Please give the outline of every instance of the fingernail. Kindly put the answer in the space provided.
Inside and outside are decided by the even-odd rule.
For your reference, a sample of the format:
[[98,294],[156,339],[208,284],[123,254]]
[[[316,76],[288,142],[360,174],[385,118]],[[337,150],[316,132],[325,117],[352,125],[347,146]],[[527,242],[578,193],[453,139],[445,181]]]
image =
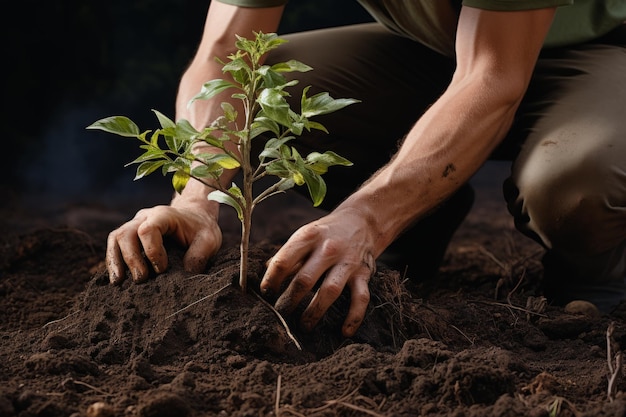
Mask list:
[[262,295],[270,297],[273,296],[273,292],[270,287],[260,287],[260,292],[261,290]]
[[120,278],[117,275],[109,273],[109,278],[110,284],[115,285],[116,285],[120,282]]
[[354,325],[350,324],[351,325],[346,325],[342,328],[342,332],[345,338],[346,337],[351,337],[355,335],[357,330],[358,330],[358,326],[355,327]]
[[160,268],[159,267],[156,262],[152,262],[152,266],[156,274],[160,274],[161,272]]
[[132,277],[134,282],[139,283],[143,281],[143,275],[139,269],[135,269],[134,271],[133,269]]

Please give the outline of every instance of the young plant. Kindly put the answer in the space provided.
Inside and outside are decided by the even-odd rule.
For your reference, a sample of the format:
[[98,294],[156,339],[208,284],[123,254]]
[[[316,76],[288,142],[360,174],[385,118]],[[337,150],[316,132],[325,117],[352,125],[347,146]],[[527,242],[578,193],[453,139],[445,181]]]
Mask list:
[[[181,193],[190,178],[201,182],[215,189],[206,198],[234,207],[241,223],[240,262],[239,284],[244,292],[247,287],[248,251],[252,216],[255,206],[266,198],[296,186],[306,185],[314,205],[318,206],[326,195],[326,185],[321,176],[333,165],[351,166],[351,162],[333,152],[313,152],[303,157],[289,142],[306,132],[315,129],[328,133],[323,125],[310,119],[316,116],[331,113],[359,101],[352,99],[334,99],[326,92],[308,96],[309,86],[303,89],[299,113],[292,109],[286,99],[289,95],[286,89],[297,84],[297,80],[287,80],[283,73],[311,71],[312,68],[296,60],[269,65],[261,65],[262,56],[286,42],[275,34],[255,33],[254,40],[237,36],[235,53],[229,56],[227,62],[218,61],[232,80],[217,79],[206,82],[199,93],[189,102],[211,99],[219,93],[232,89],[231,102],[221,102],[223,114],[199,132],[186,120],[173,121],[154,109],[161,128],[142,132],[133,121],[124,116],[114,116],[102,119],[86,127],[140,140],[144,153],[129,164],[138,164],[135,179],[139,179],[160,169],[163,175],[173,172],[172,183],[176,192]],[[252,141],[263,134],[270,136],[258,158],[260,164],[253,166],[251,153]],[[220,178],[224,170],[239,168],[242,174],[242,185],[221,183]],[[277,182],[255,195],[252,187],[256,181],[268,175],[277,177]],[[238,125],[238,114],[233,105],[238,99],[243,109],[243,126]],[[209,145],[215,152],[193,152],[199,145]],[[237,144],[238,152],[232,152],[229,142]]]

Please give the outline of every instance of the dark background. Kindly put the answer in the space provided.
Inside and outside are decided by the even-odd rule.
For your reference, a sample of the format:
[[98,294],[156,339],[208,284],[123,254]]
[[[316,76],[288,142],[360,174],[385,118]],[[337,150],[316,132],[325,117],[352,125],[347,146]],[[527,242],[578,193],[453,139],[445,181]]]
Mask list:
[[[0,189],[3,208],[26,209],[39,211],[79,204],[99,204],[113,206],[133,201],[141,206],[167,202],[172,191],[169,179],[156,174],[137,182],[133,181],[135,166],[123,167],[140,153],[136,141],[84,128],[100,118],[116,114],[130,116],[143,130],[154,126],[155,120],[150,109],[157,109],[170,117],[174,117],[174,104],[178,80],[194,53],[200,38],[209,1],[175,0],[120,0],[102,1],[69,0],[50,2],[28,1],[12,2],[11,13],[4,13],[3,95],[2,128],[3,168]],[[355,0],[290,0],[279,33],[285,33],[372,20]]]

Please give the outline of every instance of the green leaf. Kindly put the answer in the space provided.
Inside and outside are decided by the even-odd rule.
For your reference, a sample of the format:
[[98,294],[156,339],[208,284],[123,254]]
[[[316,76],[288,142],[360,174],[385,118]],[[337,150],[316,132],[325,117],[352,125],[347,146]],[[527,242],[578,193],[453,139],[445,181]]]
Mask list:
[[325,197],[327,190],[326,184],[322,177],[312,170],[308,169],[303,169],[300,173],[306,183],[309,193],[313,202],[314,207],[319,206],[323,201]]
[[282,158],[284,154],[281,151],[281,149],[284,145],[289,151],[289,148],[285,146],[285,143],[296,138],[293,136],[287,136],[282,138],[273,138],[267,141],[265,145],[264,150],[259,154],[260,159],[267,158]]
[[202,88],[200,92],[189,101],[188,108],[195,100],[205,100],[209,99],[222,92],[230,88],[238,88],[235,84],[222,79],[215,79],[205,83]]
[[165,164],[166,160],[159,160],[155,161],[146,161],[141,163],[137,168],[136,174],[134,180],[140,179],[150,174]]
[[209,145],[216,147],[223,150],[225,149],[225,143],[226,141],[216,137],[212,135],[206,135],[208,136],[201,135],[200,139]]
[[[305,125],[306,124],[299,120],[297,121],[294,120],[289,127],[293,133],[297,136],[298,136],[302,135]],[[289,113],[292,113],[292,118],[295,119],[299,117],[299,116],[292,112]]]
[[313,152],[307,155],[306,162],[312,170],[319,174],[323,174],[327,172],[328,167],[336,165],[349,166],[354,165],[348,160],[331,151],[327,151],[322,154],[317,152]]
[[229,195],[219,190],[216,190],[208,194],[207,199],[211,201],[215,201],[219,203],[228,205],[234,208],[240,221],[243,221],[243,212],[242,208],[239,203],[239,202]]
[[192,168],[190,174],[192,177],[199,178],[218,178],[223,173],[223,169],[216,164],[212,166],[202,165],[198,165]]
[[282,86],[286,84],[286,78],[282,75],[277,72],[272,70],[272,67],[265,65],[257,69],[257,73],[263,78],[264,87],[269,88],[273,88]]
[[136,163],[140,163],[146,161],[157,159],[167,159],[163,150],[153,147],[149,147],[147,151],[131,162],[125,165],[127,166]]
[[279,191],[285,191],[294,187],[295,186],[295,182],[293,179],[289,178],[290,179],[287,179],[280,184],[278,188]]
[[227,154],[221,154],[203,153],[196,156],[196,157],[201,160],[208,165],[216,164],[221,167],[227,169],[232,169],[240,167],[240,162],[234,158]]
[[162,128],[174,128],[176,127],[176,123],[158,111],[153,109],[152,111],[155,113],[159,121]]
[[256,34],[257,42],[263,46],[258,50],[263,54],[271,50],[275,49],[284,43],[289,42],[285,39],[279,38],[277,34],[273,33],[265,34],[261,32]]
[[309,98],[305,95],[308,91],[309,87],[307,87],[303,90],[301,104],[302,112],[302,116],[308,118],[319,115],[331,113],[341,109],[349,105],[360,102],[359,100],[353,99],[333,99],[327,92],[319,93]]
[[250,75],[251,71],[252,71],[247,63],[240,54],[232,55],[229,57],[231,61],[223,66],[223,72],[229,72],[233,78],[236,82],[242,86],[249,84],[250,80]]
[[284,72],[292,72],[296,71],[301,72],[307,72],[312,70],[313,68],[299,61],[295,60],[288,60],[290,61],[275,64],[271,68],[273,71],[281,73]]
[[262,115],[261,111],[254,120],[251,125],[251,139],[252,139],[268,131],[272,132],[276,136],[280,136],[280,127],[276,122],[269,118]]
[[288,127],[290,127],[292,121],[289,116],[290,108],[284,97],[284,92],[271,88],[267,88],[262,90],[257,100],[265,115],[279,124]]
[[325,133],[329,133],[325,126],[320,123],[312,121],[305,119],[304,123],[304,127],[309,131],[313,129],[319,130],[325,132]]
[[250,67],[246,61],[240,53],[229,56],[230,62],[224,64],[222,70],[224,72],[228,72],[246,70],[250,71]]
[[299,171],[293,171],[291,177],[292,180],[294,181],[296,185],[300,186],[304,184],[305,182],[305,178],[303,174]]
[[172,185],[176,192],[180,194],[184,189],[187,183],[190,178],[190,173],[183,170],[179,170],[174,173],[174,174],[172,178]]
[[188,120],[184,119],[180,119],[176,124],[176,136],[187,139],[195,138],[199,135],[199,131],[194,128]]
[[224,113],[224,115],[229,122],[234,122],[237,118],[237,114],[238,114],[234,107],[230,103],[226,102],[221,102],[221,107]]
[[97,121],[87,127],[86,129],[99,130],[125,137],[139,137],[140,133],[139,129],[135,123],[127,117],[123,116],[111,116]]
[[276,176],[283,178],[291,178],[291,171],[287,165],[287,161],[282,160],[278,159],[273,161],[267,165],[265,169],[268,174]]

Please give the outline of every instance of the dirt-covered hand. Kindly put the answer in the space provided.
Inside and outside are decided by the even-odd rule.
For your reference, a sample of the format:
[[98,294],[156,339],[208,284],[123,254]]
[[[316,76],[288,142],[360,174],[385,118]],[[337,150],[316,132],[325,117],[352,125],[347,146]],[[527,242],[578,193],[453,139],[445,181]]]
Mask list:
[[118,284],[124,281],[126,268],[130,271],[133,281],[138,283],[146,280],[150,273],[148,262],[157,274],[164,272],[168,266],[168,257],[163,242],[163,236],[170,236],[180,244],[188,248],[183,260],[184,268],[191,272],[201,272],[210,258],[219,250],[222,242],[222,234],[215,216],[205,211],[192,208],[165,206],[156,206],[151,208],[139,210],[134,218],[109,234],[106,255],[106,263],[111,283]]
[[280,250],[269,261],[267,270],[261,283],[261,290],[267,293],[278,294],[286,281],[291,278],[289,284],[276,302],[275,308],[283,314],[291,314],[319,280],[323,280],[301,317],[301,325],[307,330],[311,330],[339,297],[347,285],[351,292],[351,304],[341,332],[347,337],[353,336],[363,321],[370,298],[368,283],[375,270],[375,263],[373,253],[373,239],[365,221],[357,214],[334,212],[297,230]]

